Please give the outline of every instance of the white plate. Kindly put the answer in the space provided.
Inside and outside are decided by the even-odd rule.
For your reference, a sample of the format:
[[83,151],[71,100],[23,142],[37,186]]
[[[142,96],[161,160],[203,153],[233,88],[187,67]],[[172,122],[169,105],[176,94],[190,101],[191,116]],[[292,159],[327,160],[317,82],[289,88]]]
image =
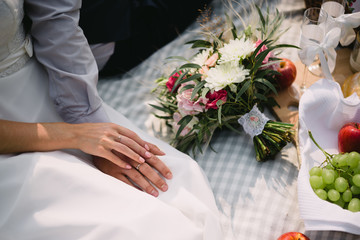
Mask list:
[[313,191],[309,183],[309,170],[315,165],[321,164],[325,159],[324,154],[317,148],[308,135],[308,129],[312,132],[314,138],[320,146],[330,153],[338,153],[337,142],[337,136],[340,129],[345,123],[352,122],[360,122],[360,100],[356,93],[347,98],[344,98],[339,84],[333,81],[322,79],[311,86],[302,97],[299,104],[299,140],[302,163],[298,178],[298,194],[300,214],[304,221],[306,230],[341,231],[360,235],[360,212],[354,213],[344,209],[334,204],[320,199]]

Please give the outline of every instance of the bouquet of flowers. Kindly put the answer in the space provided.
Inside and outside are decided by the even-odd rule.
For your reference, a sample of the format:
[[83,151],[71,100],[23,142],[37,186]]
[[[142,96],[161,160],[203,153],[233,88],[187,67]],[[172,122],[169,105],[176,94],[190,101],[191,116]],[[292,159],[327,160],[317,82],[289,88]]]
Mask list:
[[229,29],[217,34],[207,31],[205,35],[211,36],[211,39],[199,39],[188,42],[192,47],[199,50],[190,61],[180,57],[172,57],[185,61],[179,66],[167,77],[162,77],[156,80],[157,87],[152,91],[157,95],[158,105],[151,104],[155,109],[160,110],[163,114],[155,114],[156,117],[165,120],[167,125],[174,130],[172,145],[184,152],[188,151],[190,147],[202,151],[202,145],[209,143],[215,130],[226,127],[236,132],[242,133],[238,128],[242,125],[244,129],[253,139],[257,160],[262,161],[272,158],[277,153],[291,140],[292,124],[273,121],[268,119],[262,112],[265,107],[273,107],[278,105],[271,95],[277,93],[275,81],[275,76],[279,74],[276,70],[280,59],[276,58],[275,51],[280,48],[295,47],[287,44],[274,44],[279,36],[276,34],[284,17],[277,11],[274,17],[270,18],[269,9],[264,16],[259,8],[255,6],[260,20],[258,25],[255,29],[249,25],[242,31],[238,31],[231,21]]

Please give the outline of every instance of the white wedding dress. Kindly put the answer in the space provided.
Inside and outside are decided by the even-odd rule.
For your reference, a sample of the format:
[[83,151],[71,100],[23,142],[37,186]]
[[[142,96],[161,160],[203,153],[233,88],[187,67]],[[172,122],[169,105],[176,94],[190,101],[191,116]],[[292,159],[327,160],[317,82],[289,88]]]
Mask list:
[[[135,239],[174,240],[210,239],[221,240],[222,236],[218,212],[213,195],[206,178],[195,161],[166,144],[143,133],[124,117],[109,106],[104,106],[111,121],[136,131],[143,139],[158,145],[166,154],[162,159],[172,170],[174,177],[168,181],[169,190],[155,198],[101,172],[92,165],[88,155],[72,150],[26,153],[10,155],[0,155],[0,240],[13,240],[32,239],[36,240],[101,239],[118,239],[131,240]],[[30,122],[48,122],[61,121],[52,104],[48,94],[48,84],[47,75],[41,65],[33,58],[30,38],[26,37],[22,28],[23,0],[0,0],[0,119]]]

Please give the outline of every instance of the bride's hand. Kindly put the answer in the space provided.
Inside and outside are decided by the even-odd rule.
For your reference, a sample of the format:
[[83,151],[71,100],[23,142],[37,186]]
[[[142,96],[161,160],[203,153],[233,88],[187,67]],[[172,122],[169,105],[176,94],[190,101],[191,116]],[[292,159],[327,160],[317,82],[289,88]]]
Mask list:
[[157,188],[164,192],[168,190],[168,186],[165,181],[161,176],[165,177],[167,179],[172,179],[172,174],[168,167],[159,159],[155,156],[147,159],[145,163],[140,164],[119,153],[117,154],[122,160],[127,162],[133,166],[133,168],[129,169],[120,168],[112,162],[100,157],[94,156],[93,159],[94,164],[97,168],[103,172],[124,182],[134,187],[144,191],[156,197],[160,194],[156,188]]
[[[121,168],[131,169],[131,164],[119,157],[117,153],[127,156],[130,159],[137,163],[144,163],[146,159],[151,159],[155,155],[164,155],[164,153],[155,145],[142,140],[136,133],[126,128],[113,123],[83,123],[83,124],[74,124],[74,131],[76,135],[77,143],[79,149],[89,154],[107,159]],[[138,165],[134,163],[133,166]]]

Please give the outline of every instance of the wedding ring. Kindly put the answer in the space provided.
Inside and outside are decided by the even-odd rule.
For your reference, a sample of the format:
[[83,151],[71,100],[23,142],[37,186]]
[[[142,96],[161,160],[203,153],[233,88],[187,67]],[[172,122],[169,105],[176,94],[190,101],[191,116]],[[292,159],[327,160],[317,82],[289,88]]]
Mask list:
[[143,164],[140,163],[135,167],[139,172],[139,167]]
[[122,142],[121,141],[122,136],[120,134],[118,137],[118,142]]

